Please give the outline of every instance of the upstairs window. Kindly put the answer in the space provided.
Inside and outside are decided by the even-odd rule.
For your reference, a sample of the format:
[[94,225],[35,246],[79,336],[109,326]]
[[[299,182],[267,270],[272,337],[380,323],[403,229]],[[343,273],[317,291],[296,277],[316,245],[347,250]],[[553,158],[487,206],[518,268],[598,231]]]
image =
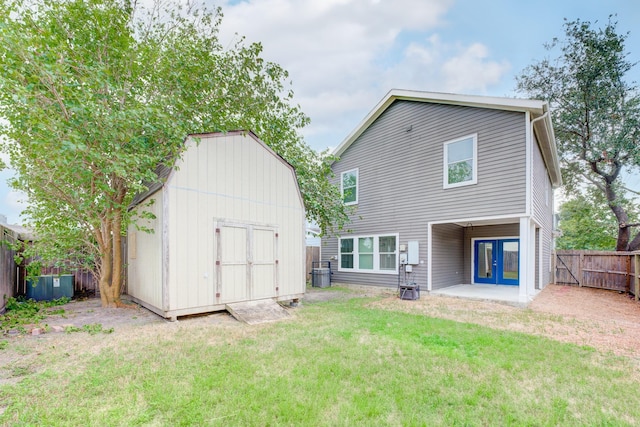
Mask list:
[[342,172],[341,177],[341,190],[344,204],[349,205],[358,204],[358,169],[353,169],[353,170]]
[[449,188],[473,184],[477,183],[477,134],[476,134],[444,143],[444,175],[443,180],[444,188]]

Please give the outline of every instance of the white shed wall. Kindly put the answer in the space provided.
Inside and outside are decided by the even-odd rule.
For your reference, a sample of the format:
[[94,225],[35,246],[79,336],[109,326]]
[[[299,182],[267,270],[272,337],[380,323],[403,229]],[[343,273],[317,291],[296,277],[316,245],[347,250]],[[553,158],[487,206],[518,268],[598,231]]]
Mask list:
[[153,220],[146,219],[137,221],[139,225],[154,230],[153,234],[137,230],[134,225],[129,226],[128,233],[128,260],[128,284],[127,291],[129,295],[159,308],[162,307],[162,233],[163,213],[162,209],[163,203],[162,190],[135,208],[137,213],[144,211],[150,212],[157,217]]
[[192,310],[198,307],[206,307],[230,301],[216,297],[217,259],[214,224],[219,221],[275,227],[278,237],[278,263],[279,291],[273,295],[279,297],[304,293],[305,286],[304,257],[304,210],[293,170],[271,151],[249,135],[233,133],[200,136],[200,143],[191,137],[186,143],[187,148],[176,170],[166,184],[167,233],[169,310]]

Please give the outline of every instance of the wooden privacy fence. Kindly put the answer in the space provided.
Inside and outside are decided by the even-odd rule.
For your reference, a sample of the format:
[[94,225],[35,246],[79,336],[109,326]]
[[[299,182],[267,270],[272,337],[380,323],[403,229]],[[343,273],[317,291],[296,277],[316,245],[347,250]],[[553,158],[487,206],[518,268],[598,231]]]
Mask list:
[[559,250],[555,252],[555,269],[554,284],[568,284],[633,293],[637,300],[640,293],[640,269],[640,252],[577,251]]
[[306,277],[307,281],[311,281],[312,266],[313,268],[313,262],[317,262],[320,261],[320,247],[316,246],[306,246]]

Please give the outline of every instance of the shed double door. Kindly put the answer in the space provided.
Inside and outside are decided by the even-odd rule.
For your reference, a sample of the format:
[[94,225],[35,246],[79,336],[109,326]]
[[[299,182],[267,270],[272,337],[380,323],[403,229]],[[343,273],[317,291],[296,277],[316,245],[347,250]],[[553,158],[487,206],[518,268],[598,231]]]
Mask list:
[[228,303],[269,298],[277,296],[277,234],[275,228],[263,226],[243,224],[220,223],[216,225],[216,295],[220,303]]

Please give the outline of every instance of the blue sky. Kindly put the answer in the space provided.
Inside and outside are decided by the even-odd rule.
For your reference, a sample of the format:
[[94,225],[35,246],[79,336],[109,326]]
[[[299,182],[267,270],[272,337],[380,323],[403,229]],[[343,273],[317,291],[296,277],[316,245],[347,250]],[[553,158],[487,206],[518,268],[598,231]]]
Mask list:
[[[225,45],[244,35],[249,42],[262,42],[264,49],[264,57],[279,64],[289,71],[296,101],[313,122],[303,132],[308,145],[318,150],[337,146],[391,88],[496,96],[515,96],[515,77],[528,65],[546,56],[543,44],[563,35],[563,19],[579,19],[606,24],[610,14],[617,14],[618,32],[631,32],[626,45],[632,62],[640,62],[640,2],[636,0],[540,0],[533,2],[514,0],[286,0],[215,1],[207,0],[208,4],[221,6],[224,14],[220,37]],[[10,191],[5,182],[10,173],[4,170],[0,175],[0,212],[8,216],[10,223],[19,223],[20,196]],[[639,176],[628,176],[627,184],[640,189]],[[640,82],[640,66],[636,66],[631,75],[633,80]]]

